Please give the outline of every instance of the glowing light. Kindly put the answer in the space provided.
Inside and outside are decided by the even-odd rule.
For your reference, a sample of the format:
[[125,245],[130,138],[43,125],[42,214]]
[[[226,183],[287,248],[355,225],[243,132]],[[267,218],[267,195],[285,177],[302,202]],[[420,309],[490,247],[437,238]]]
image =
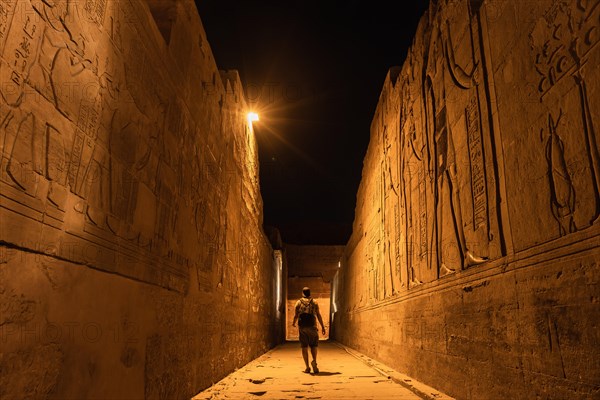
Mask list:
[[282,305],[282,250],[275,250],[274,253],[276,273],[276,312],[280,312]]
[[249,112],[247,115],[248,121],[250,123],[254,122],[259,121],[259,117],[257,113],[253,112]]

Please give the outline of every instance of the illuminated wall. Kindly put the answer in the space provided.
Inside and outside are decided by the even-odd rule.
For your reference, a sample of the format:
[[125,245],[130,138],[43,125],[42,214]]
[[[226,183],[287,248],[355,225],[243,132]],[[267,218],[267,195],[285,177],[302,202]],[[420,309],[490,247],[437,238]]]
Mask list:
[[598,341],[600,257],[600,114],[599,1],[518,1],[434,0],[420,23],[403,67],[389,70],[371,127],[371,137],[358,194],[354,228],[336,284],[334,326],[336,339],[458,398],[588,398],[600,390],[600,346]]
[[238,73],[218,71],[193,1],[87,0],[0,0],[0,291],[1,313],[0,398],[188,398],[268,349],[282,334],[283,324],[275,310],[280,265],[262,231],[262,204],[258,183],[257,150]]

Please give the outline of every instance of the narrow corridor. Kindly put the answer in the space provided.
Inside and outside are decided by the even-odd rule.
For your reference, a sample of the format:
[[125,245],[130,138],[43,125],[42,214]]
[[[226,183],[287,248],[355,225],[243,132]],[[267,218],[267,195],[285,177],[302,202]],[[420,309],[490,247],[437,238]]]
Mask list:
[[320,342],[318,355],[319,375],[302,373],[304,367],[298,342],[287,342],[254,360],[196,396],[192,400],[225,399],[249,399],[253,398],[270,399],[394,399],[403,400],[434,399],[451,399],[451,398],[411,379],[353,350],[348,349],[334,342]]
[[[173,400],[204,399],[447,399],[418,380],[459,400],[600,400],[600,0],[419,0],[386,2],[147,0],[0,0],[0,400],[32,399]],[[319,355],[320,374],[306,374],[293,318],[304,287],[310,288],[325,329]]]

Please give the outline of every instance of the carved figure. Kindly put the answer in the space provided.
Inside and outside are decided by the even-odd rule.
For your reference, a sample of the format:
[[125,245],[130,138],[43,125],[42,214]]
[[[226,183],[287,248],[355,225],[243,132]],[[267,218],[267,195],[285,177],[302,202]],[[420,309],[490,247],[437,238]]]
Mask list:
[[[434,206],[436,215],[433,240],[436,246],[439,277],[454,273],[456,269],[466,268],[486,262],[488,258],[476,255],[468,247],[464,232],[463,215],[458,183],[455,145],[447,120],[445,77],[447,69],[455,85],[460,88],[466,89],[476,85],[476,63],[472,71],[467,73],[455,61],[448,22],[443,20],[442,16],[438,12],[438,26],[444,27],[433,31],[430,40],[427,64],[424,71],[426,75],[424,93],[427,120],[428,136],[433,142],[433,159],[429,161],[434,164],[432,168],[435,173]],[[451,252],[454,246],[458,250],[460,259],[455,261]],[[433,82],[437,82],[435,88]]]
[[563,115],[561,110],[560,114],[555,123],[551,114],[549,114],[548,125],[549,132],[546,143],[545,152],[546,159],[548,163],[548,173],[551,192],[552,212],[555,218],[558,222],[561,236],[575,232],[577,228],[574,221],[575,197],[575,190],[568,169],[564,154],[564,144],[557,132],[557,128]]
[[438,256],[441,276],[455,272],[455,268],[448,266],[449,253],[450,248],[446,248],[447,243],[444,237],[446,221],[449,217],[453,222],[454,232],[460,253],[463,268],[483,263],[488,259],[474,255],[468,248],[463,230],[462,209],[457,180],[456,159],[454,144],[450,130],[447,126],[446,115],[446,108],[444,107],[435,118],[436,124],[435,136],[436,172],[437,184],[434,195],[436,209]]
[[[579,196],[590,196],[595,198],[595,206],[587,210],[580,207],[576,210],[572,208],[571,213],[577,211],[580,228],[598,223],[600,219],[600,152],[597,141],[597,135],[594,125],[594,120],[586,83],[585,76],[591,65],[587,65],[593,50],[600,40],[598,21],[600,17],[600,3],[596,1],[581,1],[574,6],[566,2],[554,2],[545,15],[545,19],[540,21],[530,35],[531,47],[536,51],[535,68],[540,77],[538,88],[541,102],[549,101],[552,96],[562,96],[559,89],[569,78],[573,79],[578,88],[583,128],[583,132],[577,132],[583,136],[580,142],[586,144],[580,148],[587,154],[589,165],[589,182],[577,186]],[[551,138],[557,127],[553,122],[549,122]],[[568,222],[565,230],[561,224],[561,236],[563,231],[570,231],[571,227]],[[561,148],[557,141],[553,141],[555,150]],[[565,211],[564,206],[570,202],[561,203],[560,209]]]

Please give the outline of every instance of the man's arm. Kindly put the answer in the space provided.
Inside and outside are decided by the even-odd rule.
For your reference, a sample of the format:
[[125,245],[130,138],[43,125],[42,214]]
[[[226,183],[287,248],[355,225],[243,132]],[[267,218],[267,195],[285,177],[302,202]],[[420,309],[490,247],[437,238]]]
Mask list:
[[299,306],[300,305],[296,304],[295,309],[295,314],[293,320],[292,326],[295,327],[298,319],[299,313]]
[[319,308],[317,303],[315,303],[315,313],[320,324],[322,329],[322,334],[325,335],[326,333],[325,328],[322,317],[320,313]]

